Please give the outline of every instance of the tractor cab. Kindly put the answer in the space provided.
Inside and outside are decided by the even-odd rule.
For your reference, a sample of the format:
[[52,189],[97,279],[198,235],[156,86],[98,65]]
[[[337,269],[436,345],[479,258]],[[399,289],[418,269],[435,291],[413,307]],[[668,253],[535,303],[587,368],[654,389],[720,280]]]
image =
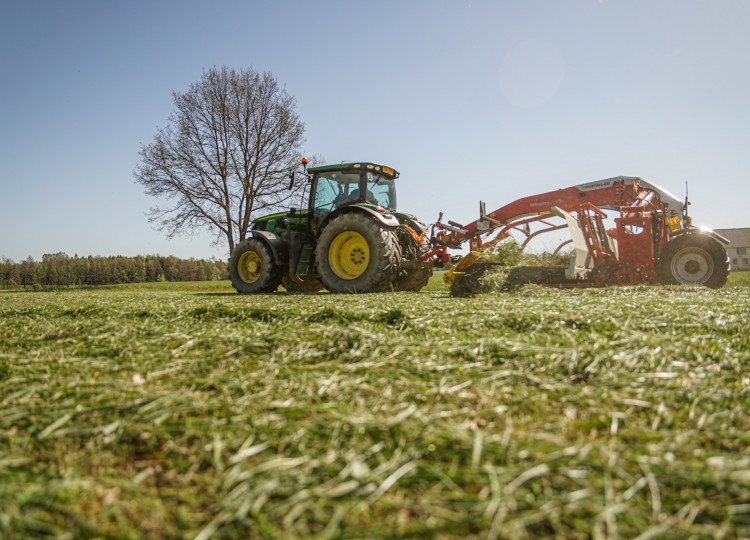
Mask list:
[[317,234],[328,215],[346,206],[361,206],[382,213],[396,210],[397,205],[395,180],[400,174],[390,167],[371,163],[341,163],[307,169],[312,176],[312,181],[309,204],[310,216],[310,225],[313,233]]

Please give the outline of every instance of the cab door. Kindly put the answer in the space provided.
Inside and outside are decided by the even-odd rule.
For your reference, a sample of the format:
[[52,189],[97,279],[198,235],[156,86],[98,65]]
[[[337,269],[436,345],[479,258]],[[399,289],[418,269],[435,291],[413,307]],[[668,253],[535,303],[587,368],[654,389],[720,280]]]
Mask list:
[[330,213],[348,204],[359,202],[360,198],[360,186],[362,182],[362,173],[358,171],[349,172],[345,171],[335,171],[316,174],[313,179],[310,201],[310,219],[311,231],[317,238],[322,223]]

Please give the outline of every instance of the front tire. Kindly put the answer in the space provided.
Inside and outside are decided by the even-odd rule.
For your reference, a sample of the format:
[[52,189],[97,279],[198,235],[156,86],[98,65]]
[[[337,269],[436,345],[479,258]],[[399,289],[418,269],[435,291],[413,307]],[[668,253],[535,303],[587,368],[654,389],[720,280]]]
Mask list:
[[316,249],[317,272],[324,286],[330,291],[336,293],[356,293],[377,292],[389,289],[398,269],[400,258],[400,249],[395,231],[375,219],[359,213],[346,213],[331,220],[319,237]]
[[709,236],[701,234],[686,234],[677,237],[668,243],[663,250],[660,259],[658,278],[661,283],[666,284],[701,285],[713,288],[720,288],[726,283],[729,272],[729,259],[723,246],[716,240]]
[[282,279],[282,269],[275,263],[272,253],[266,244],[257,238],[250,238],[238,244],[233,250],[230,257],[228,266],[229,274],[232,284],[238,293],[245,294],[272,292],[277,289]]

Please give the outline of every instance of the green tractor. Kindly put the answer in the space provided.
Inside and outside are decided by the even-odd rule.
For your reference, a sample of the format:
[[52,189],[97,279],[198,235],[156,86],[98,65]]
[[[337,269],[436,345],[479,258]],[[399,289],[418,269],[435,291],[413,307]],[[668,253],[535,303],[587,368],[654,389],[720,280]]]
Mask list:
[[306,210],[292,208],[288,211],[264,216],[253,221],[248,237],[233,249],[229,261],[229,274],[234,288],[240,293],[266,293],[274,291],[281,285],[290,292],[311,292],[323,289],[336,293],[359,293],[389,291],[418,291],[424,287],[432,274],[431,264],[419,261],[431,251],[427,228],[414,215],[397,211],[395,181],[400,174],[392,168],[369,162],[346,163],[306,168],[307,160],[302,160],[311,189]]

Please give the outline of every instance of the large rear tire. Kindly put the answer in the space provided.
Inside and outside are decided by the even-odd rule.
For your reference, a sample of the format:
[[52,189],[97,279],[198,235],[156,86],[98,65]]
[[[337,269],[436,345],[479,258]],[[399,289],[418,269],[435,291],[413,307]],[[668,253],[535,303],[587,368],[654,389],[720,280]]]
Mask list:
[[356,293],[377,292],[389,289],[396,275],[401,255],[400,249],[395,231],[375,219],[359,213],[347,213],[332,219],[320,235],[316,248],[317,272],[325,288],[334,293]]
[[712,288],[720,288],[726,283],[729,272],[729,260],[725,249],[715,238],[702,234],[685,234],[674,239],[666,245],[661,254],[658,272],[658,280],[664,284],[702,285]]
[[272,292],[277,289],[282,279],[282,268],[275,263],[271,252],[264,242],[256,238],[250,238],[240,243],[233,249],[229,261],[228,270],[233,287],[240,293],[247,294]]

